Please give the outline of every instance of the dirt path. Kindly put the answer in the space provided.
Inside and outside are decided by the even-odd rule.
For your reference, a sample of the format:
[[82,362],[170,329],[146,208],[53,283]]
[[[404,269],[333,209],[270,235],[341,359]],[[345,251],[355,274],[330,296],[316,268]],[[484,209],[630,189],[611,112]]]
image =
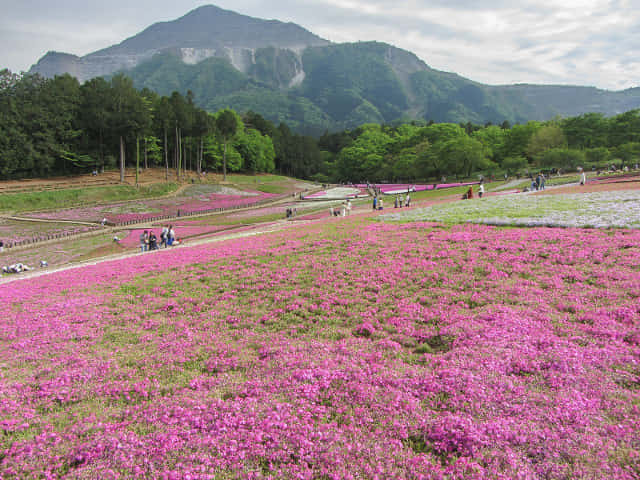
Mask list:
[[141,255],[153,255],[162,254],[162,252],[171,251],[175,248],[189,248],[204,244],[214,243],[280,231],[289,228],[296,228],[302,226],[311,222],[313,220],[290,222],[283,220],[276,222],[271,222],[267,224],[258,224],[255,229],[221,235],[200,238],[192,240],[177,246],[143,253],[139,251],[133,251],[125,253],[95,258],[90,260],[52,267],[36,269],[18,274],[8,274],[0,276],[0,285],[9,283],[20,280],[29,279],[68,270],[80,268],[90,265],[95,265],[103,262],[124,259],[134,257]]

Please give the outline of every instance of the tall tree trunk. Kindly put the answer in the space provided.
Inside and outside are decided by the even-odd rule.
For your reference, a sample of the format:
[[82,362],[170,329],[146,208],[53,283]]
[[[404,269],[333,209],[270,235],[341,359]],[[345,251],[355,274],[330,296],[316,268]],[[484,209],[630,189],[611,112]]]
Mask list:
[[148,168],[148,157],[147,142],[147,138],[145,135],[144,140],[144,167],[146,171]]
[[175,156],[175,160],[176,176],[178,182],[180,179],[180,151],[179,130],[177,124],[176,125],[175,133],[176,135]]
[[227,147],[227,143],[226,139],[224,143],[223,160],[223,181],[226,181],[226,159]]
[[120,136],[120,182],[124,184],[125,172],[125,149],[124,140],[122,136]]
[[183,159],[183,170],[186,176],[187,168],[187,163],[188,159],[187,152],[187,141],[185,141],[182,143],[183,153],[182,157]]
[[136,136],[136,164],[135,181],[135,185],[137,189],[139,186],[139,163],[140,158],[139,151],[139,138],[140,137]]
[[168,148],[167,133],[167,129],[165,126],[164,131],[164,145],[165,165],[166,170],[165,173],[165,179],[168,183],[169,178],[169,174],[168,153]]
[[99,131],[99,144],[100,148],[99,152],[101,167],[101,173],[104,173],[104,162],[103,141],[103,133],[101,128]]
[[198,174],[201,174],[202,172],[203,149],[203,137],[201,137],[200,140],[200,149],[198,159]]

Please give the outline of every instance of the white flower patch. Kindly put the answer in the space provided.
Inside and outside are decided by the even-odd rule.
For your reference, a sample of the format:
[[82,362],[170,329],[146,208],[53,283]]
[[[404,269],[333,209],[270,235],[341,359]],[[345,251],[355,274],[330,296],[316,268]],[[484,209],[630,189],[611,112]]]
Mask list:
[[419,209],[384,215],[379,218],[385,221],[423,221],[449,223],[459,223],[468,222],[495,225],[508,225],[593,228],[640,228],[640,191],[617,191],[559,195],[538,195],[522,194],[461,201],[449,204],[441,204]]

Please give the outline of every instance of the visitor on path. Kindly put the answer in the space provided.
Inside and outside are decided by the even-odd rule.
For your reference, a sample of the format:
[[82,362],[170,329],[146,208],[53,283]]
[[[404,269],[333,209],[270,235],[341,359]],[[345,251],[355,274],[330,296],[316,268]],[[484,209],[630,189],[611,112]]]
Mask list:
[[383,210],[384,206],[383,205],[383,200],[381,197],[378,202],[378,210]]
[[399,197],[399,207],[402,208],[404,203],[404,198],[401,194]]
[[399,197],[396,195],[394,204],[394,208],[398,208]]
[[102,219],[101,224],[103,226],[105,226],[107,222],[107,221],[106,217]]
[[173,246],[175,242],[176,238],[175,232],[172,225],[170,225],[168,231],[168,238],[167,243],[169,246]]
[[484,193],[484,186],[482,182],[481,182],[478,188],[478,197],[481,199]]
[[541,182],[540,184],[540,188],[541,190],[545,190],[546,177],[545,176],[541,171],[540,176]]
[[350,199],[348,199],[346,205],[347,215],[350,215],[352,208],[352,204]]
[[45,268],[48,267],[48,262],[45,260],[41,260],[40,262],[40,266],[41,268]]
[[467,199],[472,199],[473,197],[473,190],[472,186],[469,186],[469,188],[466,194]]
[[342,202],[341,207],[341,216],[344,217],[346,216],[346,203],[344,202]]
[[148,248],[148,241],[149,243],[148,235],[148,231],[144,229],[144,232],[140,234],[140,244],[141,252],[144,253]]
[[410,207],[411,203],[411,198],[409,192],[408,192],[406,196],[405,202],[405,206],[408,207]]
[[152,250],[156,250],[158,249],[157,238],[154,232],[152,230],[149,235],[149,249]]
[[581,174],[580,181],[580,185],[585,185],[586,183],[586,175],[584,171],[584,169]]
[[377,208],[377,200],[378,202],[377,196],[374,196],[373,199],[373,210],[375,211]]
[[163,226],[161,232],[160,237],[161,241],[161,245],[165,248],[167,247],[168,235],[168,228],[165,226]]
[[4,244],[2,240],[0,240],[0,253],[2,253],[4,248]]
[[332,205],[329,209],[330,211],[330,217],[333,217],[334,215],[334,209]]

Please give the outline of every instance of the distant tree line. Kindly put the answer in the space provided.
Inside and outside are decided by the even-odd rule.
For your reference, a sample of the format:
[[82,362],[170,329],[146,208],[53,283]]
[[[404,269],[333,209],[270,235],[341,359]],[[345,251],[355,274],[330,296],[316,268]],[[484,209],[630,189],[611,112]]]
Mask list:
[[440,123],[421,124],[414,122],[391,126],[368,124],[354,130],[324,135],[318,140],[325,160],[317,177],[341,181],[363,180],[376,181],[421,181],[438,180],[443,176],[467,178],[477,174],[489,175],[506,173],[512,175],[529,171],[558,169],[569,171],[578,168],[602,168],[615,163],[618,167],[637,163],[640,159],[640,110],[634,110],[609,118],[595,112],[575,117],[544,122],[533,121],[511,126],[507,121],[500,125],[483,125]]
[[129,78],[119,74],[110,79],[96,78],[81,85],[69,74],[48,79],[32,75],[18,75],[4,69],[0,74],[0,179],[61,175],[120,167],[122,180],[125,166],[143,168],[153,166],[165,168],[167,178],[181,176],[185,170],[195,171],[270,172],[325,182],[372,181],[437,181],[443,176],[466,178],[479,174],[514,174],[534,169],[574,169],[579,166],[601,168],[608,164],[633,164],[640,158],[640,110],[633,110],[610,118],[594,113],[563,119],[514,125],[485,125],[411,122],[394,125],[365,124],[357,129],[324,134],[319,138],[294,133],[284,122],[277,126],[251,110],[241,115],[228,108],[213,114],[196,107],[192,93],[161,96],[148,89],[136,90]]
[[166,168],[166,179],[182,176],[186,170],[201,172],[207,170],[242,172],[272,172],[278,170],[305,177],[313,173],[308,161],[305,145],[316,140],[292,134],[286,126],[275,127],[251,112],[243,118],[228,108],[212,114],[195,106],[193,96],[189,91],[185,97],[176,91],[169,96],[161,96],[148,89],[136,90],[129,78],[119,74],[110,79],[96,78],[81,85],[75,78],[67,75],[46,79],[36,75],[18,75],[4,69],[0,74],[0,179],[52,176],[119,168],[123,180],[125,167],[140,169],[154,166]]

